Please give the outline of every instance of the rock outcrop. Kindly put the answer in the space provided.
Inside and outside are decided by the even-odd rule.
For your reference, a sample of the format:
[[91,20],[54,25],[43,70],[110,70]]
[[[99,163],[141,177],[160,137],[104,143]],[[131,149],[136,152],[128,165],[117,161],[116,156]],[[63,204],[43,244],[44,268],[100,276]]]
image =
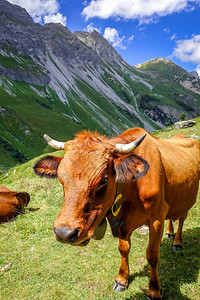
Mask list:
[[178,129],[191,127],[196,125],[196,122],[193,120],[188,120],[184,121],[176,122],[174,125],[174,129]]

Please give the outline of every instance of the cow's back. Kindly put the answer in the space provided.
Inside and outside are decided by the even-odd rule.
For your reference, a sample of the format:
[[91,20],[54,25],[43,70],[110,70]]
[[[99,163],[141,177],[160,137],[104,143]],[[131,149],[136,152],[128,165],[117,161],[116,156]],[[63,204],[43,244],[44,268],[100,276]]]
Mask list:
[[148,134],[140,146],[134,152],[146,160],[150,166],[149,170],[145,176],[139,180],[137,184],[139,189],[140,199],[147,199],[147,203],[154,197],[155,201],[166,201],[169,205],[169,213],[166,218],[177,218],[185,212],[187,212],[192,206],[195,203],[198,191],[200,172],[200,144],[197,140],[190,138],[186,138],[181,132],[172,138],[162,140],[151,135],[141,128],[134,128],[126,131],[114,140],[119,143],[131,142],[144,133]]
[[7,187],[3,186],[0,186],[0,192],[10,192],[10,191]]
[[183,211],[187,211],[195,202],[198,190],[200,174],[200,143],[194,139],[178,136],[173,138],[165,140],[156,139],[158,145],[165,174],[165,199],[170,205],[169,217],[172,218],[178,213],[182,214]]

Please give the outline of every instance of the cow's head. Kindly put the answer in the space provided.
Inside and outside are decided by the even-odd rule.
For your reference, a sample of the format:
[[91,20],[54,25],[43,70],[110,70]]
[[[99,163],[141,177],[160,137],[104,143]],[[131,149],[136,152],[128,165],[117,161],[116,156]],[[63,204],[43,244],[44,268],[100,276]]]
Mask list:
[[97,239],[103,237],[106,225],[105,217],[112,206],[115,198],[118,182],[122,183],[128,181],[141,177],[145,175],[149,167],[148,163],[143,159],[135,155],[133,151],[142,141],[146,135],[144,134],[132,143],[126,144],[115,144],[112,139],[108,139],[95,133],[85,132],[77,134],[76,138],[65,143],[58,142],[45,135],[45,138],[49,145],[57,149],[64,149],[65,153],[64,157],[47,156],[43,158],[35,164],[34,169],[35,173],[43,177],[57,177],[62,184],[64,189],[64,199],[61,211],[54,223],[53,228],[56,239],[62,242],[74,245],[86,245],[93,236]]

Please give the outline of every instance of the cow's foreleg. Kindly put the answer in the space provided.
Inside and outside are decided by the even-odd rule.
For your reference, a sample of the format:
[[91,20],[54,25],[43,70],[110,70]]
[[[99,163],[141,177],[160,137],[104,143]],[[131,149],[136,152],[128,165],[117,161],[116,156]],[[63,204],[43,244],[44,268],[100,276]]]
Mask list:
[[121,239],[119,239],[119,249],[121,256],[121,264],[118,275],[113,286],[113,290],[117,291],[122,291],[126,289],[127,289],[128,285],[129,274],[129,270],[128,257],[131,245],[131,241],[130,240],[126,241]]
[[166,236],[170,239],[174,240],[175,235],[174,234],[174,229],[173,224],[171,219],[169,219],[168,222]]
[[149,244],[147,248],[146,253],[147,259],[149,263],[151,272],[149,284],[149,288],[147,294],[147,298],[150,299],[161,299],[160,290],[160,285],[158,277],[157,266],[159,258],[160,243],[162,238],[164,227],[164,219],[163,221],[155,220],[149,227]]
[[179,223],[177,233],[176,233],[172,248],[175,252],[176,251],[182,250],[183,246],[182,248],[182,231],[184,222],[187,216],[187,212],[186,214],[184,214],[182,218],[179,219]]

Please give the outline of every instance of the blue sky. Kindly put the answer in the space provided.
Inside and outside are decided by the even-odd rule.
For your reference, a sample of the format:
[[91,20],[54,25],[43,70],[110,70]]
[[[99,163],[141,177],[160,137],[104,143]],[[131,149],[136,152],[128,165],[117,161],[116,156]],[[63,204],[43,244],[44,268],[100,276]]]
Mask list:
[[156,57],[161,57],[168,58],[189,71],[197,70],[200,76],[200,0],[97,0],[91,0],[89,1],[79,0],[9,0],[9,2],[19,5],[25,8],[33,18],[35,22],[39,22],[42,24],[50,22],[60,22],[69,28],[72,32],[78,30],[85,31],[98,30],[115,48],[121,55],[125,61],[132,65],[145,62]]

